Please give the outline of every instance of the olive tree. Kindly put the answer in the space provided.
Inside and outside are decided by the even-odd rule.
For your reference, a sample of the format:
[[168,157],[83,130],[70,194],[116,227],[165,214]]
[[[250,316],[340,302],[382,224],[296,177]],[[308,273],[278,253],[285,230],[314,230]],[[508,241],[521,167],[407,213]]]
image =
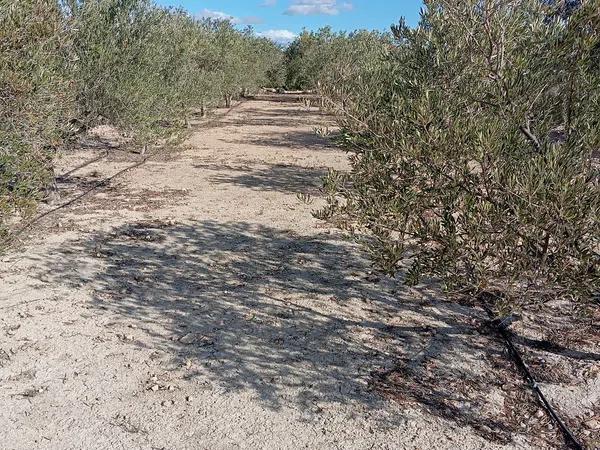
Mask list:
[[61,9],[57,3],[50,0],[0,0],[0,233],[4,233],[6,223],[13,212],[28,212],[43,195],[44,188],[52,178],[51,162],[55,151],[69,132],[69,120],[72,116],[74,104],[70,80],[67,76],[70,59],[68,55],[69,41]]
[[331,100],[337,103],[345,144],[352,150],[352,171],[347,174],[333,173],[327,178],[328,206],[317,214],[355,231],[365,242],[379,266],[392,275],[404,270],[406,283],[415,284],[425,276],[442,280],[449,289],[497,293],[506,309],[549,296],[567,296],[583,301],[598,294],[600,280],[599,193],[598,152],[600,145],[600,5],[598,0],[583,1],[567,15],[561,13],[562,4],[527,0],[428,0],[419,26],[412,30],[402,23],[393,28],[395,42],[384,62],[357,83],[344,106],[330,81]]

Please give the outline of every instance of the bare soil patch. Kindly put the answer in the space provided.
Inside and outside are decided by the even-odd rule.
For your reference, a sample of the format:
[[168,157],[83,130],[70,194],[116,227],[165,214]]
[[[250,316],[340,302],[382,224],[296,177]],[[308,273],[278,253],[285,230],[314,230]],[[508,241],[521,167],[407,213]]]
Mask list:
[[[329,168],[347,169],[347,155],[313,133],[315,127],[328,126],[332,119],[294,103],[255,101],[243,104],[209,126],[199,126],[175,155],[153,160],[43,221],[20,251],[4,257],[0,263],[0,440],[9,449],[51,448],[280,449],[386,449],[561,448],[563,442],[512,365],[501,342],[490,332],[483,309],[446,301],[434,285],[408,289],[399,282],[374,273],[362,252],[344,235],[312,217],[310,212],[324,203],[319,191],[321,175]],[[529,318],[524,329],[515,328],[518,343],[555,404],[592,449],[598,442],[598,343],[594,328],[578,337],[576,328],[563,330],[574,338],[570,343],[534,332]],[[130,162],[108,157],[71,174],[58,190],[67,199]],[[87,148],[64,159],[64,174],[91,156]],[[311,195],[312,204],[301,201],[298,195]],[[560,345],[540,348],[547,339]]]

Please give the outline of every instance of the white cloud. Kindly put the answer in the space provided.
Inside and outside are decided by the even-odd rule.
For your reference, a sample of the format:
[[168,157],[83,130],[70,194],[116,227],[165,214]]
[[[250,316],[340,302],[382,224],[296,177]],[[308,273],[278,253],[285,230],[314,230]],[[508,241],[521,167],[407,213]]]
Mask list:
[[233,24],[237,25],[241,24],[246,25],[254,25],[263,23],[263,21],[260,17],[254,16],[243,17],[241,18],[225,13],[226,12],[204,9],[198,14],[202,18],[207,18],[217,20],[229,20]]
[[285,44],[289,43],[295,39],[297,35],[291,31],[282,29],[283,30],[269,30],[262,32],[257,33],[258,36],[267,38],[281,44]]
[[261,4],[261,6],[268,7],[272,7],[276,5],[277,4],[277,0],[264,0]]
[[233,24],[237,24],[241,23],[240,19],[236,17],[220,11],[215,11],[207,9],[203,9],[199,14],[200,17],[218,20],[230,20]]
[[286,15],[315,15],[319,14],[330,15],[336,15],[343,11],[349,11],[353,9],[353,4],[349,2],[344,2],[340,3],[336,0],[293,0],[289,7],[285,12]]

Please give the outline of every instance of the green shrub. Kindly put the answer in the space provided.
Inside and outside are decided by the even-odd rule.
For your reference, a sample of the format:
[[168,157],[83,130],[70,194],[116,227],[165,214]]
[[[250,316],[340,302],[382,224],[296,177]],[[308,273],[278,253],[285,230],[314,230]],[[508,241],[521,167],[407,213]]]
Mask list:
[[99,118],[112,124],[142,135],[151,134],[160,129],[157,125],[160,121],[182,116],[182,110],[187,104],[181,100],[182,63],[189,54],[192,45],[188,22],[190,19],[183,14],[155,7],[148,0],[90,0],[72,4],[71,13],[73,24],[74,49],[77,65],[73,75],[78,87],[77,94],[82,115],[91,123]]
[[64,19],[57,3],[50,0],[0,0],[0,232],[4,233],[7,220],[16,211],[24,213],[31,211],[36,201],[42,197],[45,186],[52,180],[52,159],[55,151],[65,137],[72,114],[74,97],[73,88],[67,76],[68,66],[69,37],[66,32]]
[[[579,299],[590,299],[600,289],[599,220],[600,202],[598,160],[592,155],[600,149],[600,7],[598,0],[584,1],[566,17],[554,4],[532,0],[519,1],[429,0],[419,26],[413,30],[401,24],[394,28],[395,44],[381,63],[356,65],[356,82],[346,94],[330,81],[325,89],[340,115],[346,145],[352,150],[352,171],[347,175],[332,173],[327,180],[329,205],[318,214],[360,232],[379,266],[393,275],[408,263],[406,282],[414,284],[424,277],[441,278],[450,290],[500,291],[508,308],[547,296],[567,295]],[[352,75],[337,74],[337,79],[352,80]]]

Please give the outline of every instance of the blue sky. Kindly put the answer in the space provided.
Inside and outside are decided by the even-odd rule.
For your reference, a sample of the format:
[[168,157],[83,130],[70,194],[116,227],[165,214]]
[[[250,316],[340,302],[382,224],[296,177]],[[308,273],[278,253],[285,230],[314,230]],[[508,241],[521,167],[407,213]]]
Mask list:
[[258,33],[283,43],[290,40],[304,28],[315,29],[329,25],[335,30],[352,30],[360,28],[386,30],[401,17],[405,17],[410,25],[417,25],[422,0],[156,0],[159,5],[182,7],[194,15],[221,18],[229,17],[241,26],[252,25]]

